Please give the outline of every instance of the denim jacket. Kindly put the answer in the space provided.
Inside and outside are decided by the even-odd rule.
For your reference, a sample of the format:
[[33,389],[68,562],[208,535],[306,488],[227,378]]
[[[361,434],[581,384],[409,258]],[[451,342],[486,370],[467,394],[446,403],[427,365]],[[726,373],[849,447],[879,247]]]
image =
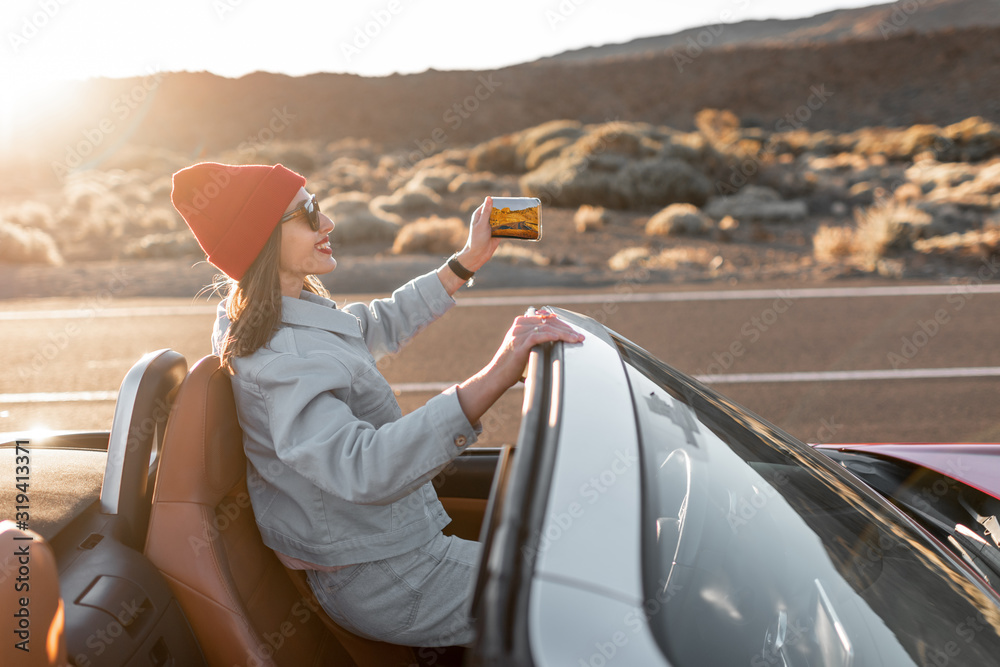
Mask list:
[[[338,566],[382,559],[408,552],[426,543],[450,521],[429,481],[476,439],[479,427],[470,424],[459,404],[455,385],[403,417],[393,391],[376,366],[377,359],[398,349],[428,324],[445,313],[455,303],[433,272],[408,282],[389,298],[337,308],[332,301],[304,291],[299,299],[283,297],[281,324],[268,343],[250,356],[233,358],[233,387],[248,465],[248,488],[255,517],[264,542],[278,552],[322,566]],[[228,323],[223,302],[212,338],[215,350]]]

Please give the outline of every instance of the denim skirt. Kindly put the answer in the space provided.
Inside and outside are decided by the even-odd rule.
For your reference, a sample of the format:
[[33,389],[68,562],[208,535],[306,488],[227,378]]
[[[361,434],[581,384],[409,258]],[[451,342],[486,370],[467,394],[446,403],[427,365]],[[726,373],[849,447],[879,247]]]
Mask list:
[[474,637],[469,608],[480,561],[481,543],[440,534],[418,549],[391,558],[348,566],[331,572],[307,570],[308,580],[321,605],[334,621],[356,634],[373,639],[409,646],[444,646],[469,645]]

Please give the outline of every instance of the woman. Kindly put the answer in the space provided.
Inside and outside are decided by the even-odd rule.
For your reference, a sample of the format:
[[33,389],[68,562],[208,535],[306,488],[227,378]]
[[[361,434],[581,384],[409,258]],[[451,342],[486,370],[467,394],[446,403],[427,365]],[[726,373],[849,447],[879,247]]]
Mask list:
[[449,520],[429,480],[477,439],[480,418],[504,391],[519,380],[532,346],[548,341],[579,342],[584,338],[549,313],[516,318],[493,359],[479,373],[441,393],[420,408],[403,417],[392,390],[375,365],[378,358],[393,352],[456,303],[451,296],[494,254],[498,244],[489,227],[490,197],[473,213],[466,245],[443,266],[400,287],[390,298],[337,308],[316,277],[336,268],[328,237],[334,226],[305,187],[305,178],[281,166],[231,166],[203,162],[174,174],[172,200],[213,264],[230,278],[230,294],[220,309],[212,345],[231,374],[248,463],[248,487],[261,537],[287,567],[306,570],[311,587],[330,616],[358,634],[409,646],[440,646],[470,643],[469,601],[479,560],[479,544],[441,534]]

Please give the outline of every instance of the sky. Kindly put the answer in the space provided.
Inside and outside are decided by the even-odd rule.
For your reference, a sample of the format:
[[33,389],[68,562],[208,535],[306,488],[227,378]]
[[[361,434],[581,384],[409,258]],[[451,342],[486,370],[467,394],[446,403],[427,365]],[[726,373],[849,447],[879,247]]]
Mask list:
[[624,42],[639,37],[669,34],[689,27],[758,18],[789,18],[807,16],[837,8],[879,4],[879,0],[629,0],[386,0],[3,0],[0,12],[0,75],[23,86],[64,78],[127,77],[158,71],[206,71],[233,78],[258,70],[300,75],[318,72],[348,72],[368,76],[418,72],[428,69],[494,69],[581,47]]
[[77,0],[0,0],[0,151],[9,145],[19,118],[30,118],[43,109],[72,107],[73,99],[63,82],[98,77],[122,78],[177,71],[207,71],[233,79],[259,70],[299,76],[322,71],[372,76],[413,73],[427,70],[496,69],[583,47],[626,42],[635,38],[670,34],[687,28],[753,19],[805,17],[835,9],[879,4],[879,0],[508,0]]

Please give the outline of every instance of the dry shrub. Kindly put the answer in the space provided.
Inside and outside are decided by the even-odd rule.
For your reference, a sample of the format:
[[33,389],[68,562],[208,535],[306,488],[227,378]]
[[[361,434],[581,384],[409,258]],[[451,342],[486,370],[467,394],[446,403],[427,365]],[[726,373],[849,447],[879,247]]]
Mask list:
[[879,259],[885,256],[889,251],[909,248],[916,239],[928,236],[927,230],[933,221],[932,215],[914,207],[890,203],[883,206],[876,206],[868,209],[855,211],[857,226],[855,234],[855,250],[863,265],[869,268],[874,267]]
[[515,265],[534,266],[546,266],[550,264],[550,259],[539,252],[532,249],[520,243],[514,242],[507,242],[501,244],[493,256],[493,260],[498,260],[502,262]]
[[436,254],[441,255],[450,254],[462,246],[467,234],[467,228],[459,218],[442,218],[434,216],[423,218],[404,226],[399,230],[392,248],[393,254]]
[[353,157],[343,156],[335,159],[327,166],[316,174],[316,178],[311,179],[313,190],[319,190],[318,183],[325,183],[327,191],[345,192],[360,191],[371,192],[384,181],[375,175],[375,169],[367,162]]
[[392,195],[376,197],[371,203],[371,210],[378,212],[385,212],[400,215],[416,215],[429,213],[441,207],[442,202],[441,197],[435,192],[427,188],[399,189]]
[[306,176],[310,175],[317,169],[316,156],[319,150],[318,141],[289,141],[275,140],[262,145],[253,145],[257,150],[240,150],[234,164],[280,164],[298,173]]
[[645,234],[652,236],[701,235],[708,233],[713,227],[712,220],[693,205],[684,203],[679,203],[668,206],[651,217],[645,227]]
[[128,171],[137,169],[142,170],[150,174],[171,174],[191,164],[190,158],[185,155],[166,148],[125,144],[101,162],[101,167],[104,171],[117,169]]
[[443,194],[447,192],[449,188],[449,184],[458,176],[465,171],[458,167],[438,167],[419,170],[404,186],[405,190],[418,190],[427,189],[435,192],[439,194]]
[[834,263],[851,257],[855,251],[855,229],[848,227],[840,227],[821,225],[817,230],[813,239],[813,254],[816,261]]
[[572,145],[576,140],[568,136],[559,136],[548,140],[538,146],[529,153],[524,162],[525,169],[529,171],[535,169],[548,160],[558,157],[566,147]]
[[944,142],[946,149],[951,148],[959,154],[950,158],[968,162],[975,162],[993,157],[1000,154],[1000,127],[980,117],[976,116],[945,127],[942,131],[942,135],[949,141]]
[[369,206],[371,199],[367,194],[360,192],[348,192],[329,197],[320,202],[320,207],[336,224],[331,237],[338,243],[348,245],[357,243],[376,242],[391,242],[395,237],[399,229],[398,217],[374,213]]
[[805,201],[801,200],[782,201],[779,194],[773,189],[761,186],[748,185],[734,195],[714,198],[705,208],[705,213],[711,217],[719,219],[729,215],[741,221],[790,222],[804,219],[809,211]]
[[689,248],[683,247],[667,248],[654,255],[649,249],[642,247],[632,247],[621,250],[608,260],[608,267],[615,271],[626,271],[639,268],[675,270],[681,268],[700,268],[709,267],[716,257],[716,253],[706,248]]
[[915,241],[913,245],[914,249],[922,253],[957,257],[986,258],[1000,252],[1000,227],[989,227],[984,229],[970,231],[963,233],[956,233]]
[[653,126],[643,123],[634,123],[614,121],[591,128],[575,143],[575,151],[585,155],[607,152],[633,158],[650,157],[658,153],[661,145],[650,138],[653,133]]
[[470,174],[460,174],[453,179],[448,186],[448,191],[458,195],[467,195],[471,193],[479,193],[498,192],[502,186],[499,185],[495,175],[488,172],[479,172]]
[[605,208],[599,206],[581,205],[574,215],[574,221],[577,232],[582,233],[603,228],[609,222],[609,216]]
[[195,257],[204,256],[203,252],[194,236],[187,230],[173,232],[149,234],[126,244],[123,250],[124,256],[132,258],[172,258]]
[[553,139],[564,138],[574,141],[585,133],[583,126],[579,121],[571,120],[553,120],[525,130],[519,134],[514,153],[516,171],[521,172],[526,171],[528,158],[540,147]]
[[718,145],[727,146],[738,140],[740,126],[740,120],[732,111],[706,108],[697,113],[694,120],[696,128],[711,142]]
[[678,247],[674,248],[666,248],[656,255],[651,257],[646,264],[646,268],[659,269],[675,269],[687,267],[707,267],[718,268],[712,264],[717,255],[713,251],[706,248],[693,248]]
[[46,231],[53,231],[55,227],[55,220],[51,208],[46,204],[32,200],[28,200],[4,210],[2,217],[7,221],[26,228],[40,229]]
[[38,228],[27,228],[13,223],[0,220],[0,262],[43,264],[54,266],[63,264],[63,260],[51,236],[43,230]]
[[467,164],[468,168],[474,171],[488,171],[496,173],[516,173],[521,171],[517,158],[517,146],[520,139],[520,134],[509,134],[494,138],[471,149]]
[[593,158],[576,154],[574,146],[556,158],[546,161],[537,169],[521,177],[520,186],[527,195],[541,198],[544,203],[557,206],[572,207],[587,204],[619,209],[637,209],[664,206],[675,202],[704,203],[711,194],[711,183],[702,173],[681,160],[659,157],[640,160],[630,160],[621,155],[601,154]]
[[63,189],[63,205],[55,212],[56,223],[60,231],[58,239],[63,256],[68,260],[108,259],[116,255],[122,244],[132,232],[141,232],[134,223],[137,207],[130,207],[112,189],[121,184],[120,173],[79,172],[69,179]]
[[644,247],[631,247],[620,250],[608,260],[608,265],[611,270],[616,271],[626,271],[630,269],[644,267],[651,257],[650,251]]

